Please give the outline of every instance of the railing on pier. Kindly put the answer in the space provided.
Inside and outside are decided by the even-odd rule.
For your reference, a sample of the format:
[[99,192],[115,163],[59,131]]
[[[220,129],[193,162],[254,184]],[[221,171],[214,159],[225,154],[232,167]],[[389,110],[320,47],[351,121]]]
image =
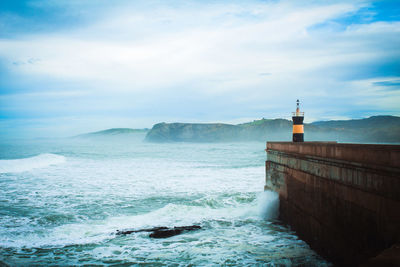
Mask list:
[[300,116],[304,117],[304,112],[292,112],[292,116]]

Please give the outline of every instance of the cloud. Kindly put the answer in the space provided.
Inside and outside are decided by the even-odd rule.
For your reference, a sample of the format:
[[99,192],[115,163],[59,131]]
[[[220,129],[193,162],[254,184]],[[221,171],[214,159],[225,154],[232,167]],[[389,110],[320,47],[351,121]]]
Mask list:
[[[300,42],[307,38],[306,28],[320,21],[355,9],[350,5],[333,5],[308,9],[280,12],[282,16],[274,15],[271,19],[266,15],[282,7],[268,4],[258,11],[257,6],[251,6],[246,9],[238,5],[229,7],[222,5],[215,7],[214,5],[201,10],[196,6],[177,10],[165,7],[150,11],[156,15],[118,11],[118,16],[108,17],[74,33],[70,34],[33,36],[28,39],[5,41],[0,43],[4,56],[15,62],[24,62],[33,55],[43,61],[34,67],[30,66],[20,66],[13,71],[29,75],[40,75],[105,83],[116,84],[115,89],[154,88],[169,87],[175,84],[198,79],[205,81],[224,78],[229,81],[233,77],[240,77],[253,80],[253,73],[258,73],[260,68],[267,66],[277,72],[293,72],[306,67],[304,63],[314,63],[303,58],[297,58],[302,64],[291,64],[295,58],[284,57],[284,53],[299,54],[302,49],[293,49],[286,51],[278,47]],[[253,14],[257,11],[260,21],[242,19],[243,14]],[[106,39],[110,30],[115,37],[112,39]],[[167,29],[164,25],[167,20],[171,25]],[[266,19],[261,18],[264,11]],[[146,35],[141,31],[146,28]],[[186,26],[188,20],[191,27]]]
[[[19,30],[19,35],[0,39],[0,56],[2,67],[13,79],[6,82],[7,86],[0,87],[0,93],[9,95],[0,113],[7,114],[28,113],[33,110],[36,117],[52,114],[59,117],[77,113],[86,116],[103,116],[105,111],[111,116],[132,116],[162,120],[233,121],[241,118],[284,117],[298,97],[302,99],[310,117],[319,118],[359,116],[361,110],[369,110],[365,116],[381,112],[400,114],[400,109],[393,106],[391,99],[400,100],[398,95],[386,94],[370,79],[399,78],[400,21],[374,21],[373,4],[364,1],[311,3],[299,1],[250,1],[245,4],[238,2],[158,1],[140,2],[118,1],[111,6],[106,0],[92,9],[91,1],[35,1],[34,8],[43,10],[63,9],[63,18],[79,17],[79,23],[63,24],[46,31],[40,30],[29,33]],[[365,14],[367,8],[372,15],[366,20],[351,21],[347,18]]]

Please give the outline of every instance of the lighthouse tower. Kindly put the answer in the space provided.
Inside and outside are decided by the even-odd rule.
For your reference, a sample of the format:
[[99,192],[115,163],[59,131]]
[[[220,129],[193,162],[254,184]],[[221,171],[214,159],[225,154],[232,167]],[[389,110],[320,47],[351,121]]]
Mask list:
[[292,113],[293,127],[293,142],[304,142],[304,128],[303,124],[304,116],[304,112],[300,112],[299,104],[299,100],[297,98],[297,105],[296,112],[294,112]]

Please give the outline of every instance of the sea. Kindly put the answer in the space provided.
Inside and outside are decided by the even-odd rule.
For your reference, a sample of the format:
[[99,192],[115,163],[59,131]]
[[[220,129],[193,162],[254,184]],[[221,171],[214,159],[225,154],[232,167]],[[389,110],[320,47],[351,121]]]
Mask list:
[[[295,234],[291,228],[278,220],[279,200],[276,192],[264,191],[266,154],[264,142],[210,143],[145,143],[143,133],[130,136],[115,136],[49,139],[0,139],[0,266],[80,266],[84,265],[117,266],[331,266]],[[184,232],[173,237],[157,239],[149,237],[149,232],[138,232],[118,236],[117,231],[145,229],[155,227],[193,226],[201,226],[198,230]]]

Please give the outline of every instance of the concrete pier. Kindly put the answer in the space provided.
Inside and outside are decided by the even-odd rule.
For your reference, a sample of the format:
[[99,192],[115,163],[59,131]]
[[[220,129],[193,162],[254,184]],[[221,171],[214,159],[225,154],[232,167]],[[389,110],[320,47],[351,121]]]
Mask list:
[[280,219],[291,226],[303,240],[307,242],[312,248],[336,265],[343,266],[357,266],[376,256],[382,251],[400,243],[400,145],[390,145],[342,144],[331,142],[307,142],[303,143],[283,142],[267,142],[266,181],[265,189],[273,190],[279,193],[280,199]]

